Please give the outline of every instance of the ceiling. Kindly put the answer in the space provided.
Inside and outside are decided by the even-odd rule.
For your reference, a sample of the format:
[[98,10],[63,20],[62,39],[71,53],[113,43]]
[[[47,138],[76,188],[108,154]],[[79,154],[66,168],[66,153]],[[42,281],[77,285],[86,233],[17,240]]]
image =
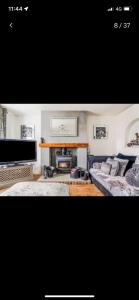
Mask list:
[[5,107],[11,111],[16,114],[29,114],[36,113],[43,110],[52,111],[85,111],[93,113],[99,115],[116,115],[120,113],[126,109],[133,105],[134,104],[81,104],[77,103],[79,104],[0,104],[4,107]]

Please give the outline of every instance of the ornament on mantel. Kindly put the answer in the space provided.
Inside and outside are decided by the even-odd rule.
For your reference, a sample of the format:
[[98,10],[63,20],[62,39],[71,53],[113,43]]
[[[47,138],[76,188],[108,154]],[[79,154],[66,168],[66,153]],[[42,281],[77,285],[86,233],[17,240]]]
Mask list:
[[46,142],[44,138],[42,137],[40,138],[41,144],[42,144]]

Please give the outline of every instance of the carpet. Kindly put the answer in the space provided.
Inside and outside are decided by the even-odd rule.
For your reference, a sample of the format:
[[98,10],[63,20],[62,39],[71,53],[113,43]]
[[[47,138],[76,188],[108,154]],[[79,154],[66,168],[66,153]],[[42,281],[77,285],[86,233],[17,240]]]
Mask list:
[[0,194],[0,196],[36,196],[69,196],[69,187],[67,184],[55,183],[34,182],[29,181],[31,182],[23,182],[17,183],[15,184],[4,192]]
[[90,179],[86,180],[79,179],[81,178],[75,179],[70,177],[70,174],[55,174],[54,177],[45,179],[44,178],[43,174],[38,180],[40,182],[54,182],[59,183],[74,184],[89,184],[91,183]]

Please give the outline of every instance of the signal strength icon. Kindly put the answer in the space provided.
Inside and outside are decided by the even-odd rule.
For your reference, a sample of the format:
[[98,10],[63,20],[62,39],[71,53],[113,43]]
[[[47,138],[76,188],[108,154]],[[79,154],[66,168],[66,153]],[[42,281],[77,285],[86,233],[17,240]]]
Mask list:
[[115,9],[112,7],[110,8],[108,8],[107,11],[113,11]]

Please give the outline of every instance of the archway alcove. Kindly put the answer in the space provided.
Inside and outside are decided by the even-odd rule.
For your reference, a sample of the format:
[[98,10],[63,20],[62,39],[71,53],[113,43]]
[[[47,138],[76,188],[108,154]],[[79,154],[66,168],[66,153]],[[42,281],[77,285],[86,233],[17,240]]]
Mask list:
[[[130,141],[131,143],[131,140],[135,140],[136,136],[135,138],[135,133],[139,133],[139,118],[135,118],[137,119],[132,120],[129,124],[126,129],[125,136],[125,147],[127,147],[127,145]],[[131,146],[134,147],[139,147],[139,146]]]

